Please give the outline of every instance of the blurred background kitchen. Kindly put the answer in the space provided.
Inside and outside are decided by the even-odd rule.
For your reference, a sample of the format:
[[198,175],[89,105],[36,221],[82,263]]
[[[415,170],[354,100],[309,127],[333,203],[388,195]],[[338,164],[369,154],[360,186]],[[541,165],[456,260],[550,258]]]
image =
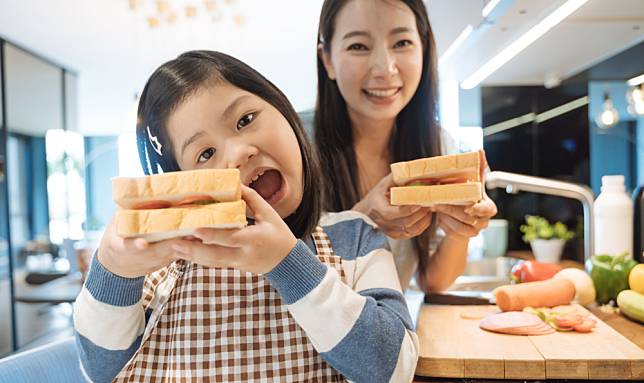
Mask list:
[[[189,49],[215,49],[234,55],[259,70],[283,90],[310,127],[316,91],[316,33],[321,0],[0,0],[0,289],[0,357],[72,335],[71,303],[80,289],[81,273],[115,207],[111,200],[110,177],[141,175],[134,134],[138,94],[150,73],[161,63]],[[644,0],[426,0],[438,48],[440,68],[442,124],[458,142],[461,152],[485,147],[491,169],[584,184],[598,196],[603,175],[623,175],[628,194],[644,183],[644,20]],[[565,223],[576,235],[566,245],[562,258],[584,261],[584,224],[582,203],[575,199],[511,190],[502,186],[488,191],[500,208],[493,235],[488,234],[487,246],[497,246],[496,255],[522,254],[530,249],[519,230],[526,213]],[[485,234],[470,243],[471,260],[485,257]]]

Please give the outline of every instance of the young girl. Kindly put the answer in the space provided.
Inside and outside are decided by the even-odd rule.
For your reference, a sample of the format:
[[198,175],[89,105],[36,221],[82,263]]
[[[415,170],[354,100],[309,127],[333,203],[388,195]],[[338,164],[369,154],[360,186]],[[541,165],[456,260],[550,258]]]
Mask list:
[[243,229],[199,229],[195,239],[175,239],[154,243],[117,237],[112,223],[107,226],[86,282],[76,302],[74,319],[82,369],[92,381],[321,381],[396,382],[412,380],[418,355],[418,343],[385,238],[367,218],[355,212],[336,213],[320,218],[319,170],[300,123],[290,103],[274,85],[244,63],[222,53],[193,50],[159,67],[145,86],[139,106],[137,138],[142,166],[148,174],[202,168],[240,168],[244,198],[255,223]]

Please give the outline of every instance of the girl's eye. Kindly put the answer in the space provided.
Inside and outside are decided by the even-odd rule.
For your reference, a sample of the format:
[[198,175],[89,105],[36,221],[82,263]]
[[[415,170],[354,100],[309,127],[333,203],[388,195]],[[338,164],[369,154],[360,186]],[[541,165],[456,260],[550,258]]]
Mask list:
[[368,49],[364,44],[358,43],[353,43],[346,49],[348,50],[352,50],[365,51]]
[[204,163],[208,161],[214,154],[215,153],[215,149],[211,147],[203,151],[200,155],[198,159],[199,164],[200,163]]
[[400,40],[393,46],[396,48],[400,48],[412,45],[413,43],[409,40]]
[[255,113],[251,113],[244,115],[237,123],[237,129],[241,129],[245,127],[251,123],[255,118]]

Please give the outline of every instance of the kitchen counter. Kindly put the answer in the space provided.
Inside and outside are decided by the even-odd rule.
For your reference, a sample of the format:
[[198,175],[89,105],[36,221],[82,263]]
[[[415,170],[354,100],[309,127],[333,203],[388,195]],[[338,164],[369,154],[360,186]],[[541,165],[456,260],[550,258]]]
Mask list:
[[644,325],[630,320],[620,314],[614,313],[607,313],[603,312],[598,308],[596,307],[589,310],[596,316],[639,347],[644,350]]
[[[514,381],[510,380],[472,378],[471,376],[498,376],[498,362],[486,364],[488,360],[498,360],[498,350],[505,350],[510,359],[519,361],[518,365],[513,361],[505,364],[505,376],[520,381],[537,381],[542,374],[531,374],[524,368],[533,368],[535,362],[523,363],[541,357],[551,362],[545,376],[551,377],[547,382],[568,382],[560,379],[574,376],[581,380],[586,367],[584,358],[603,358],[614,343],[610,340],[610,336],[616,336],[622,339],[619,354],[622,358],[626,355],[639,355],[638,367],[632,366],[640,376],[643,368],[641,354],[644,349],[644,325],[630,320],[613,310],[602,310],[597,306],[588,310],[603,322],[603,330],[590,342],[577,342],[572,346],[564,341],[560,348],[550,345],[543,348],[543,344],[550,344],[550,339],[531,344],[537,347],[536,354],[526,352],[527,348],[520,347],[521,342],[512,341],[509,349],[507,341],[500,340],[496,347],[491,350],[479,344],[494,344],[495,340],[481,336],[469,326],[464,327],[461,334],[461,327],[450,326],[452,315],[446,315],[445,307],[460,307],[458,306],[429,306],[423,303],[424,294],[419,291],[412,292],[408,290],[405,295],[415,325],[419,332],[422,350],[436,350],[435,359],[424,358],[419,371],[429,376],[435,367],[443,373],[436,373],[440,376],[463,376],[457,363],[453,372],[450,363],[444,364],[444,361],[454,357],[456,361],[466,360],[466,378],[453,378],[416,376],[414,382],[475,382]],[[606,364],[588,363],[589,372],[596,379],[609,379],[623,374],[623,359],[612,359],[614,354],[608,354]],[[583,363],[575,365],[582,370],[570,370],[575,372],[559,374],[552,369],[561,363],[565,366],[570,356],[568,347],[579,347],[588,351],[576,357]],[[533,259],[530,251],[508,254],[512,257],[522,259]],[[576,262],[566,260],[561,262],[561,266],[583,269],[582,265]],[[440,335],[428,337],[428,329],[442,328]],[[474,368],[481,368],[485,373],[472,373]],[[486,290],[486,286],[478,286],[475,290]],[[427,342],[437,342],[438,348]],[[472,339],[476,339],[471,346],[467,345]],[[621,338],[618,334],[629,340],[632,344]],[[611,331],[613,335],[603,337]],[[423,320],[425,325],[420,324],[418,320]],[[501,365],[501,379],[504,371]],[[460,304],[480,304],[464,302]],[[468,335],[460,339],[462,333]],[[450,341],[455,338],[455,343]]]
[[[596,307],[589,310],[595,315],[607,324],[639,347],[644,350],[644,325],[632,321],[617,313],[609,312],[605,312]],[[443,383],[448,382],[491,382],[491,380],[482,379],[458,378],[438,378],[424,377],[416,376],[413,382],[439,382]],[[555,382],[559,381],[563,382],[566,380],[548,380],[548,382]]]

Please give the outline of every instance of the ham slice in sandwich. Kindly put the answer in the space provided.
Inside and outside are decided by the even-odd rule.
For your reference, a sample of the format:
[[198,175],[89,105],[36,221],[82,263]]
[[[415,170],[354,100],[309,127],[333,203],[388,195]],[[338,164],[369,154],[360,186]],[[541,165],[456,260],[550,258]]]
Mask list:
[[192,235],[197,228],[240,228],[246,226],[246,204],[241,198],[241,187],[239,169],[203,169],[165,173],[136,178],[117,177],[112,179],[112,188],[113,200],[119,207],[115,216],[118,235],[128,238],[140,237],[152,242],[172,238]]
[[475,203],[482,199],[482,186],[480,178],[480,161],[478,152],[470,152],[461,154],[449,155],[426,158],[411,161],[394,163],[390,165],[394,183],[399,186],[390,188],[390,204],[395,205],[414,205],[429,206],[439,204],[464,205]]

